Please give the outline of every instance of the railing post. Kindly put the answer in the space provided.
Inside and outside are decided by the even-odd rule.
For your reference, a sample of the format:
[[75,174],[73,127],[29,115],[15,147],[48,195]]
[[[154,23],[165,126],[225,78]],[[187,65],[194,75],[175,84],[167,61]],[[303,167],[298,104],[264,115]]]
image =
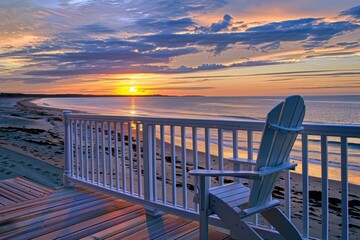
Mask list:
[[71,138],[70,125],[70,121],[67,116],[71,114],[71,111],[63,111],[64,120],[65,130],[64,128],[65,138],[65,142],[64,140],[65,146],[64,145],[65,151],[64,166],[63,181],[63,186],[66,187],[71,187],[73,184],[68,181],[70,180],[68,180],[71,176],[71,164],[72,166],[71,158],[72,154],[71,149]]
[[[156,181],[156,178],[154,178],[153,160],[153,142],[152,144],[153,134],[152,125],[148,124],[144,124],[143,129],[143,139],[144,149],[143,153],[144,159],[143,167],[144,173],[144,199],[150,202],[154,202],[155,201],[154,190],[154,181]],[[161,214],[161,212],[156,209],[152,207],[145,206],[146,213],[153,216],[156,216]]]
[[303,133],[301,137],[302,141],[302,174],[303,194],[303,237],[307,239],[309,238],[309,184],[308,163],[308,135],[304,134]]
[[342,217],[342,239],[344,240],[348,240],[349,238],[349,226],[348,195],[348,190],[349,192],[348,183],[348,142],[347,137],[342,136],[344,137],[341,137],[341,185],[341,203],[342,211],[341,209]]

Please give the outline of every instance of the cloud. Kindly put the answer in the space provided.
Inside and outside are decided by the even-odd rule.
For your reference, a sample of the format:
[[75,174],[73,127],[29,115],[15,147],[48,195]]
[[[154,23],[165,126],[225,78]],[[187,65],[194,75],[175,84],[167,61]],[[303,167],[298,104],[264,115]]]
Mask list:
[[2,77],[0,78],[0,82],[21,82],[29,84],[36,84],[51,83],[65,80],[64,77],[35,77],[31,76],[33,77],[28,77],[12,78]]
[[151,91],[158,90],[204,90],[215,89],[215,87],[211,87],[203,86],[205,87],[198,86],[200,87],[164,87],[148,88],[143,88],[146,90],[153,90]]
[[[82,51],[75,51],[66,53],[58,54],[41,53],[32,55],[31,59],[39,64],[46,64],[50,63],[50,68],[52,62],[56,62],[57,68],[49,70],[37,70],[27,71],[24,75],[45,76],[68,76],[75,75],[98,74],[121,73],[126,73],[139,71],[148,72],[154,71],[155,72],[162,72],[163,68],[153,68],[146,65],[151,64],[161,64],[168,63],[172,57],[184,55],[197,52],[197,49],[192,47],[171,49],[149,49],[143,52],[135,51],[137,48],[134,49],[132,45],[128,46],[120,45],[121,46],[115,45],[111,47],[105,44],[98,44],[96,49],[92,49],[91,44],[83,47]],[[145,48],[147,47],[141,46],[140,47]]]
[[345,89],[360,88],[360,86],[358,85],[336,85],[332,86],[322,86],[312,87],[308,87],[304,86],[300,88],[296,87],[291,89],[305,89],[309,90],[326,89]]
[[[246,62],[227,64],[203,64],[199,66],[195,67],[190,67],[182,66],[178,68],[174,69],[168,69],[169,72],[183,73],[188,72],[196,72],[201,71],[216,70],[228,68],[241,67],[263,66],[268,65],[274,65],[290,63],[285,61],[281,62],[271,61],[246,61]],[[217,76],[215,77],[219,77],[221,76]]]
[[77,28],[75,28],[76,33],[77,32],[83,33],[96,34],[112,34],[116,32],[116,31],[107,27],[103,26],[99,24],[91,24],[87,25],[81,26]]
[[245,31],[250,32],[268,32],[281,31],[298,30],[302,31],[305,29],[311,29],[318,19],[319,18],[303,18],[301,19],[291,20],[287,20],[279,22],[274,22],[254,27],[249,28]]
[[267,53],[273,50],[275,50],[279,48],[280,46],[280,42],[278,41],[277,41],[261,46],[260,49],[262,52],[266,52]]
[[[357,24],[345,21],[331,22],[327,22],[322,19],[318,18],[305,18],[303,19],[291,20],[279,22],[275,22],[263,25],[250,28],[246,30],[246,32],[261,33],[263,37],[259,37],[257,44],[264,43],[265,38],[264,35],[266,34],[274,41],[270,41],[276,43],[277,49],[279,46],[279,42],[284,41],[298,41],[303,40],[303,46],[307,49],[311,49],[315,47],[319,46],[325,43],[332,38],[343,34],[349,32],[357,30],[360,26]],[[294,39],[287,38],[283,35],[289,35]]]
[[[41,43],[26,42],[20,47],[2,46],[0,55],[1,61],[8,58],[21,60],[22,70],[14,70],[21,81],[30,82],[34,81],[45,82],[58,81],[58,78],[94,74],[145,73],[185,73],[254,66],[260,66],[291,63],[293,60],[280,59],[275,57],[266,61],[239,60],[239,54],[230,57],[230,51],[226,52],[229,64],[222,63],[223,58],[204,59],[198,60],[197,56],[191,59],[192,55],[200,53],[219,55],[228,50],[236,49],[237,53],[254,49],[257,55],[282,50],[283,46],[290,43],[297,48],[308,49],[324,46],[334,38],[359,29],[360,25],[353,20],[343,21],[329,21],[324,18],[306,18],[264,23],[245,23],[234,14],[222,14],[219,21],[214,21],[203,27],[196,21],[207,13],[217,11],[229,4],[224,0],[200,0],[195,2],[191,0],[177,1],[147,1],[143,0],[125,1],[110,0],[106,1],[86,0],[65,0],[61,5],[42,0],[8,1],[0,3],[5,13],[11,7],[14,11],[5,15],[3,23],[9,33],[18,33],[31,32],[44,37]],[[326,47],[342,47],[348,49],[359,47],[359,43],[353,40],[332,43]],[[311,52],[301,58],[352,54],[351,50],[336,52],[329,52],[312,56]],[[357,16],[359,6],[340,12],[340,15]],[[187,57],[191,60],[185,65],[180,67],[173,67],[178,58],[182,61]],[[34,9],[24,9],[36,2]],[[24,2],[24,7],[19,8],[20,2]],[[15,23],[11,22],[12,18],[16,19]],[[4,22],[8,18],[10,22]]]
[[356,70],[343,71],[335,69],[331,69],[333,70],[317,70],[297,71],[285,71],[281,72],[263,73],[259,73],[247,75],[244,76],[264,76],[266,75],[271,76],[269,75],[275,76],[280,75],[299,76],[336,76],[355,75],[360,75],[360,71]]
[[355,47],[360,47],[360,42],[358,41],[356,42],[339,42],[335,44],[327,46],[324,47],[327,48],[342,47],[344,47],[346,49],[357,48]]
[[[195,80],[191,79],[192,78],[183,77],[185,78],[173,78],[176,79],[190,79],[192,80],[186,80],[188,81],[184,80],[180,81],[178,80],[170,82],[168,82],[168,85],[175,85],[190,84],[194,84],[207,82],[216,81],[222,78],[220,77],[209,79],[199,79]],[[215,77],[214,75],[213,77]]]
[[138,20],[132,25],[127,28],[128,29],[135,29],[135,31],[145,32],[166,33],[174,33],[188,30],[188,29],[196,23],[190,18],[168,19],[163,20],[148,18],[144,18],[139,20]]
[[[200,33],[170,34],[157,34],[132,37],[132,39],[142,42],[152,44],[158,47],[182,47],[190,45],[197,45],[207,47],[213,47],[214,54],[219,54],[231,45],[238,44],[263,47],[264,51],[274,50],[280,47],[281,42],[288,42],[303,41],[303,45],[305,49],[310,49],[321,45],[336,36],[359,29],[360,25],[345,21],[333,22],[324,22],[320,19],[311,18],[271,23],[247,29],[245,32],[225,33]],[[263,44],[265,46],[259,46]]]
[[204,26],[198,27],[195,29],[196,31],[205,32],[220,32],[220,31],[228,29],[231,25],[232,24],[232,20],[233,18],[229,14],[225,14],[222,20],[217,23],[212,23],[210,27],[206,27]]
[[350,16],[354,18],[360,18],[360,5],[356,6],[347,10],[342,11],[340,14],[340,16]]
[[340,55],[340,57],[352,55],[356,54],[353,52],[348,51],[348,52],[343,51],[339,51],[339,52],[322,53],[319,54],[319,53],[315,55],[307,55],[306,58],[311,58],[328,57],[339,57]]

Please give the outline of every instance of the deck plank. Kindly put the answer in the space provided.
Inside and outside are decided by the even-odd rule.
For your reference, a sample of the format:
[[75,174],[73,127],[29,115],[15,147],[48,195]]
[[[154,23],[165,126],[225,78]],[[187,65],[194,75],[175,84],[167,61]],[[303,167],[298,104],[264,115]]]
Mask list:
[[32,188],[42,192],[45,193],[50,193],[54,191],[53,189],[47,187],[36,183],[32,181],[22,177],[18,177],[20,178],[16,178],[12,179],[12,181],[18,183]]
[[8,179],[0,181],[0,204],[5,206],[0,207],[0,214],[2,214],[7,210],[6,206],[10,206],[16,203],[16,204],[48,195],[53,191],[53,190],[35,183],[24,178],[18,177],[19,178]]
[[0,204],[4,205],[2,206],[10,205],[16,202],[14,201],[13,201],[5,197],[0,195]]
[[17,211],[23,211],[21,210],[30,206],[33,207],[39,205],[44,205],[49,204],[49,203],[58,201],[59,199],[66,198],[66,197],[71,198],[87,194],[87,192],[80,191],[76,189],[70,189],[66,191],[59,190],[60,193],[61,191],[61,194],[54,194],[58,192],[52,193],[52,194],[45,197],[33,199],[17,203],[15,204],[17,205],[8,205],[0,208],[0,214],[4,214],[8,212]]
[[161,220],[159,216],[159,221],[147,221],[145,227],[131,235],[125,236],[122,238],[137,239],[142,240],[150,239],[154,239],[160,236],[177,228],[187,224],[191,222],[190,220],[172,216],[168,214],[163,216]]
[[74,239],[78,239],[83,236],[101,231],[101,230],[111,228],[112,226],[126,222],[134,218],[145,214],[145,213],[142,207],[137,205],[135,205],[119,210],[102,215],[96,218],[94,218],[72,225],[68,227],[57,230],[40,236],[33,239],[39,239],[37,240],[46,239],[54,239],[63,240]]
[[31,216],[31,218],[28,218],[24,215],[14,219],[11,218],[3,220],[6,222],[14,222],[11,224],[7,224],[7,229],[0,231],[0,237],[16,237],[18,232],[33,232],[39,229],[42,229],[49,226],[50,227],[55,225],[53,224],[64,223],[61,221],[73,222],[75,218],[82,218],[87,214],[91,215],[93,211],[95,211],[101,208],[105,208],[114,204],[112,201],[112,197],[108,196],[101,196],[102,198],[92,201],[88,201],[84,204],[79,204],[75,201],[76,202],[71,202],[69,206],[58,211],[43,211],[39,212],[36,216]]
[[21,191],[19,195],[19,191],[8,187],[8,186],[0,182],[0,189],[1,193],[0,194],[5,197],[15,202],[19,202],[26,201],[26,200],[34,198],[35,197],[30,196],[30,198],[22,196]]
[[32,218],[38,215],[42,212],[46,212],[48,213],[63,210],[67,211],[67,210],[72,208],[75,204],[78,205],[91,201],[95,199],[100,199],[104,196],[100,194],[92,195],[88,194],[84,194],[76,197],[68,198],[62,199],[64,198],[58,198],[57,201],[49,201],[48,203],[40,205],[30,205],[26,208],[23,207],[22,209],[12,211],[5,215],[0,216],[0,223],[7,219],[16,219],[18,222],[22,219],[27,219]]
[[[143,207],[114,197],[78,186],[66,189],[54,190],[41,186],[37,187],[36,183],[29,182],[25,179],[19,178],[1,181],[1,191],[12,193],[11,197],[0,197],[0,239],[61,239],[65,240],[78,239],[156,239],[199,239],[198,223],[169,214],[155,217],[147,215]],[[216,230],[210,226],[209,235],[211,239],[225,239],[227,235]]]
[[[38,188],[32,184],[26,184],[26,181],[22,182],[22,181],[20,182],[15,179],[11,180],[12,179],[8,179],[3,181],[2,182],[10,187],[12,187],[32,195],[35,197],[42,197],[47,195],[53,191],[45,191],[42,189]],[[20,179],[22,178],[17,178]],[[28,182],[30,183],[29,180]],[[42,185],[37,185],[40,186]]]
[[13,193],[22,198],[24,198],[24,200],[32,199],[37,198],[37,197],[36,193],[35,195],[30,191],[26,188],[17,187],[16,185],[11,182],[2,181],[0,184],[0,188],[5,189],[12,192]]

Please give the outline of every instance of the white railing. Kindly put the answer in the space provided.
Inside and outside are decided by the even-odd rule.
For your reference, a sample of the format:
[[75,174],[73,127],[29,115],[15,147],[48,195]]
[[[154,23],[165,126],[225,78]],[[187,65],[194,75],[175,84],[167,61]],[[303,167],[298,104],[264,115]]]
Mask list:
[[[188,170],[201,168],[212,169],[238,168],[238,164],[232,165],[231,159],[240,160],[240,158],[255,159],[264,122],[257,121],[240,121],[143,117],[127,117],[81,114],[74,114],[70,112],[65,112],[65,144],[66,154],[64,181],[65,185],[73,183],[86,185],[100,191],[115,195],[126,200],[144,205],[149,213],[156,214],[161,211],[171,213],[194,220],[198,220],[198,206],[193,203],[194,189],[196,189],[196,180],[189,176]],[[314,238],[328,239],[329,225],[329,176],[328,172],[329,166],[328,138],[336,137],[340,139],[339,155],[341,160],[337,169],[341,175],[341,209],[342,239],[348,239],[349,233],[348,196],[348,139],[353,138],[358,142],[360,135],[360,127],[349,125],[304,124],[305,129],[297,141],[291,155],[292,160],[297,160],[302,170],[302,223],[296,223],[305,238]],[[309,165],[309,153],[313,154],[310,148],[309,142],[320,142],[321,180],[321,209],[322,233],[309,231],[310,218],[309,203]],[[283,207],[286,214],[292,217],[292,211],[290,172],[284,174],[284,198]],[[229,178],[212,179],[213,186],[239,180]],[[262,229],[262,221],[257,218],[251,220]],[[213,218],[210,223],[221,226],[220,220]],[[271,228],[263,231],[272,232]]]

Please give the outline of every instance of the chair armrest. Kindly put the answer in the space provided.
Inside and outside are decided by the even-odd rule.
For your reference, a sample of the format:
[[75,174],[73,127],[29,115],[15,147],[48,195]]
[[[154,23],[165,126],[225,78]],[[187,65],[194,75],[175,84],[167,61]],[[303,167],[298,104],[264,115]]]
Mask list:
[[223,176],[234,177],[252,179],[261,179],[262,176],[261,176],[260,172],[256,171],[237,171],[217,170],[192,170],[188,172],[190,173],[188,174],[201,177],[210,177]]
[[294,128],[291,128],[280,126],[276,124],[270,124],[269,128],[273,130],[275,130],[281,132],[293,132],[297,133],[303,130],[304,128],[302,126]]
[[256,161],[254,160],[247,159],[243,158],[225,158],[225,160],[227,160],[233,163],[238,164],[243,164],[256,165]]
[[194,170],[190,170],[189,173],[190,175],[204,177],[210,177],[223,176],[234,177],[252,179],[260,179],[264,176],[278,172],[288,169],[294,170],[297,165],[296,163],[289,163],[287,162],[275,167],[263,167],[258,170],[260,171],[240,171],[218,170],[204,170],[200,169]]
[[263,167],[259,169],[259,174],[261,177],[278,172],[288,169],[291,170],[295,170],[295,167],[298,165],[295,163],[291,163],[287,162],[275,167]]

